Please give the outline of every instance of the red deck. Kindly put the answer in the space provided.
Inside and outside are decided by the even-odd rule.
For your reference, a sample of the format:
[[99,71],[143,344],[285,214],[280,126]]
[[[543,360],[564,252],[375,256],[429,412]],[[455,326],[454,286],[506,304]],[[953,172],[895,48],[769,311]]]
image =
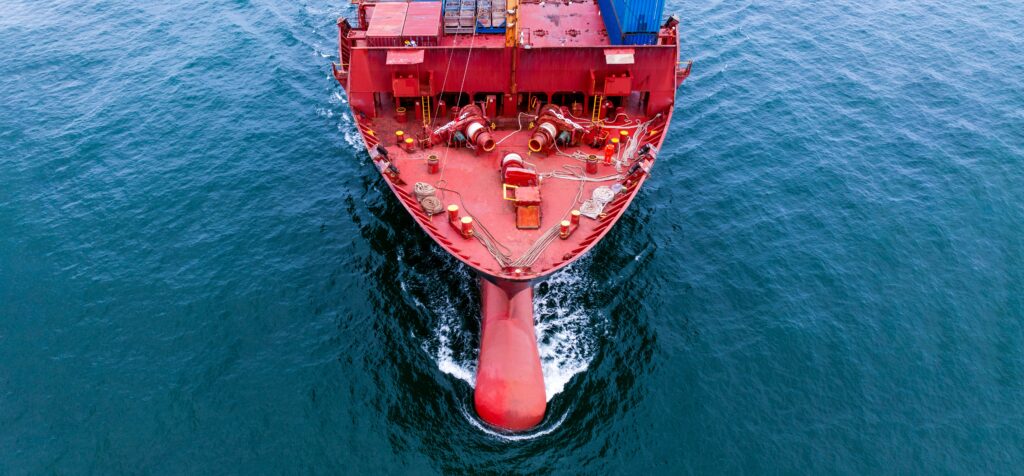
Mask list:
[[[355,28],[339,20],[342,65],[334,73],[345,88],[367,148],[384,145],[386,156],[371,152],[398,198],[428,234],[454,256],[488,276],[514,280],[528,280],[547,275],[584,254],[613,226],[647,176],[627,176],[630,168],[641,161],[648,170],[655,157],[614,157],[619,165],[600,165],[593,173],[584,173],[586,155],[604,156],[604,143],[583,145],[575,131],[550,129],[556,134],[574,132],[571,142],[535,153],[527,143],[538,129],[539,111],[547,104],[557,105],[579,125],[622,140],[620,148],[644,125],[631,150],[644,143],[660,147],[669,121],[676,88],[688,72],[679,70],[675,24],[664,27],[657,45],[628,47],[610,46],[596,3],[519,3],[512,24],[519,24],[505,35],[445,35],[441,30],[441,2],[391,2],[360,4],[360,24]],[[528,229],[517,225],[517,203],[507,199],[517,191],[503,186],[502,159],[511,153],[519,154],[540,177],[538,189],[523,188],[519,195],[539,195],[540,228]],[[451,120],[447,107],[477,103],[484,116],[473,128],[461,126],[460,135],[486,129],[498,146],[485,153],[479,144],[449,145],[451,134],[431,140],[431,133]],[[466,237],[457,226],[450,226],[447,212],[431,216],[418,201],[413,188],[417,181],[434,186],[442,206],[459,205],[458,217],[472,216],[474,235]],[[581,217],[567,238],[550,236],[600,186],[613,187],[624,187],[596,218]],[[439,162],[436,174],[428,171],[427,157],[435,156]],[[398,146],[404,138],[412,138],[412,152]],[[399,140],[395,134],[399,129],[405,133]]]
[[[400,186],[393,179],[388,181],[402,203],[430,236],[450,253],[469,265],[489,275],[507,279],[531,279],[548,274],[583,254],[608,231],[632,199],[640,184],[617,196],[604,210],[605,214],[597,219],[581,217],[578,226],[567,239],[556,238],[531,266],[506,270],[476,238],[464,238],[458,230],[448,225],[447,213],[428,217],[413,195],[413,183],[424,182],[439,188],[438,195],[445,207],[451,204],[460,205],[460,216],[472,215],[476,227],[484,226],[504,248],[511,259],[518,259],[552,227],[557,227],[563,219],[569,219],[570,210],[579,209],[583,200],[590,198],[595,188],[621,183],[625,170],[618,172],[615,166],[599,164],[597,174],[585,174],[585,163],[556,153],[551,155],[531,154],[527,146],[531,130],[499,129],[494,132],[495,140],[500,142],[495,151],[477,156],[473,151],[439,146],[407,152],[394,145],[387,145],[391,161],[400,172],[399,176],[405,184]],[[592,179],[616,177],[610,180],[591,182],[582,182],[552,177],[544,178],[541,184],[541,228],[534,230],[517,229],[513,204],[504,198],[500,169],[501,159],[509,152],[519,153],[532,163],[542,176],[551,172],[567,172],[570,166]],[[408,131],[410,124],[399,124],[391,117],[377,117],[370,127],[374,137],[393,139],[397,130]],[[663,136],[664,121],[659,121],[661,126],[653,128],[647,135],[647,141],[659,146]],[[440,162],[438,174],[428,174],[427,158],[430,154],[437,156]],[[562,148],[563,153],[582,152],[588,154],[603,154],[587,146]]]

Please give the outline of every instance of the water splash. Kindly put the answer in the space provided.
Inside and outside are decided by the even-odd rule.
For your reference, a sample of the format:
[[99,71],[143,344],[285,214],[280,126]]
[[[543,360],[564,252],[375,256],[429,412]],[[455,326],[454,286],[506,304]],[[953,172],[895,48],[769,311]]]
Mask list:
[[[357,128],[354,120],[348,112],[348,98],[339,91],[334,91],[331,95],[329,101],[330,105],[330,109],[342,111],[342,113],[338,114],[337,129],[341,134],[345,143],[358,150],[363,148],[362,141],[357,132]],[[332,114],[326,117],[333,117]]]
[[[578,271],[576,266],[571,266],[553,275],[543,284],[535,287],[534,306],[538,344],[545,384],[546,400],[550,401],[554,396],[562,392],[574,376],[586,370],[594,356],[596,337],[600,332],[601,323],[595,321],[578,300],[578,295],[588,288],[584,274]],[[433,356],[441,371],[474,386],[478,353],[471,330],[466,328],[464,318],[456,309],[449,296],[437,296],[432,303],[424,304],[425,308],[435,314],[437,319],[430,342],[424,343],[424,350]],[[468,288],[476,285],[476,279],[463,270],[460,291],[463,295],[473,291]]]
[[460,412],[468,422],[482,432],[498,439],[509,441],[521,441],[534,439],[548,434],[559,428],[564,421],[569,416],[567,412],[560,415],[557,420],[550,422],[544,421],[538,426],[526,432],[516,433],[508,433],[496,430],[485,423],[471,411],[463,405],[459,405]]
[[436,346],[433,354],[439,370],[468,383],[471,387],[475,387],[476,363],[476,356],[468,357],[464,346],[454,346],[455,342],[462,343],[469,340],[469,332],[462,327],[462,323],[448,297],[445,302],[436,328],[433,335],[436,340]]
[[564,390],[566,385],[575,375],[586,371],[594,355],[600,323],[595,323],[592,314],[587,312],[579,300],[579,295],[588,288],[584,274],[571,267],[554,275],[543,284],[535,289],[534,304],[534,313],[536,321],[536,331],[545,384],[546,396],[548,401]]

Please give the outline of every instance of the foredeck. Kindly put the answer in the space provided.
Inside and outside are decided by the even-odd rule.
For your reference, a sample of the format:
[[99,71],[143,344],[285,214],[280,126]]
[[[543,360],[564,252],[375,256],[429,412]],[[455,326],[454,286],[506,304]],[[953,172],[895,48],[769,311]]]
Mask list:
[[[477,154],[475,150],[443,145],[407,151],[396,145],[396,130],[410,135],[419,125],[397,122],[390,113],[365,123],[361,129],[371,149],[379,139],[387,149],[388,161],[398,169],[398,180],[389,176],[388,183],[410,213],[427,233],[454,256],[486,274],[507,279],[531,279],[549,274],[577,258],[598,242],[619,217],[640,187],[643,179],[617,194],[597,218],[582,216],[567,238],[556,237],[541,249],[538,257],[527,265],[511,266],[502,262],[478,235],[483,232],[493,238],[494,244],[511,261],[517,261],[537,246],[548,234],[559,230],[562,220],[570,220],[570,211],[579,209],[598,187],[612,187],[625,181],[628,164],[604,165],[602,152],[585,145],[561,148],[550,154],[532,153],[527,145],[532,132],[526,128],[529,120],[524,118],[522,131],[517,126],[499,127],[491,133],[498,144],[494,151]],[[515,208],[503,186],[500,161],[509,153],[519,154],[543,177],[539,187],[541,196],[541,221],[538,229],[517,229]],[[459,217],[472,216],[475,236],[465,237],[458,226],[450,225],[447,210],[433,215],[428,214],[416,199],[414,189],[417,181],[435,187],[442,206],[458,205]],[[639,142],[660,146],[669,117],[658,117],[644,133]],[[649,122],[635,102],[627,110],[628,120],[623,118],[622,128],[632,135],[637,132],[637,124]],[[596,173],[587,173],[584,161],[579,160],[580,154],[601,156]],[[431,155],[439,160],[437,173],[430,173],[427,161]],[[615,156],[616,161],[629,162],[632,158]]]

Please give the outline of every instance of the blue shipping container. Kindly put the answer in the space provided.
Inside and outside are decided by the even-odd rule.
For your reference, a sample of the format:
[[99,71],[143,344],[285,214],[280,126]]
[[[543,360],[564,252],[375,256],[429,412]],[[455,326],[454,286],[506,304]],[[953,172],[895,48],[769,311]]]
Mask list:
[[629,45],[653,45],[657,43],[657,33],[627,33],[622,44]]
[[506,28],[504,24],[498,27],[485,27],[478,22],[477,21],[476,32],[479,34],[503,34],[506,32]]
[[630,44],[636,45],[655,44],[659,30],[664,9],[664,0],[598,0],[598,2],[610,41],[613,45]]

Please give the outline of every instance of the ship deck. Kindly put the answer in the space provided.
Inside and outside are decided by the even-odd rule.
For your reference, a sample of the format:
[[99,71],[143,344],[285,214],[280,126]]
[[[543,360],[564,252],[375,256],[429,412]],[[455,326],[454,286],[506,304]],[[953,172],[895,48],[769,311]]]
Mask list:
[[[508,280],[529,280],[543,277],[578,258],[600,240],[617,221],[645,180],[657,154],[635,156],[642,145],[660,146],[672,112],[676,89],[690,71],[679,69],[676,24],[672,20],[650,29],[648,41],[612,40],[599,4],[591,1],[542,2],[533,0],[519,3],[506,18],[513,29],[502,34],[448,32],[449,20],[458,19],[458,31],[462,31],[462,1],[456,18],[449,18],[441,2],[360,2],[359,23],[355,28],[345,19],[339,20],[339,63],[331,67],[335,78],[345,87],[350,106],[368,150],[398,199],[425,231],[446,251],[485,275]],[[452,116],[437,110],[424,114],[419,105],[467,105],[471,101],[478,110],[446,128]],[[497,148],[484,153],[468,147],[446,145],[449,140],[474,142],[477,133],[486,127]],[[604,146],[610,134],[631,145],[616,153],[616,163],[604,165]],[[514,152],[527,162],[526,170],[515,169],[512,177],[502,177],[502,160]],[[437,201],[425,207],[415,193],[417,183],[435,187]],[[575,209],[583,214],[564,237],[560,224]],[[600,186],[607,202],[599,213],[589,201]],[[400,147],[395,133],[401,129],[415,146],[415,151]],[[536,130],[545,142],[532,153],[527,145]],[[472,234],[462,232],[457,219],[472,217]],[[460,208],[454,221],[443,211],[451,204]],[[598,157],[597,170],[586,171],[588,158]],[[428,171],[429,157],[439,159],[438,171]],[[615,117],[590,122],[594,113]],[[384,146],[388,157],[378,157],[378,146]],[[558,136],[561,150],[549,148]],[[533,186],[533,171],[539,175],[540,183]],[[588,142],[603,146],[568,145]],[[544,111],[561,111],[542,118]],[[505,185],[523,185],[525,189],[510,188]],[[400,110],[406,120],[396,120]]]
[[[527,129],[529,118],[522,116],[522,129],[515,119],[506,118],[491,134],[498,144],[495,150],[477,155],[474,150],[441,145],[408,151],[398,147],[395,133],[400,130],[407,134],[416,134],[421,127],[410,117],[407,123],[399,123],[393,115],[386,113],[361,126],[365,137],[371,129],[370,145],[379,138],[387,150],[390,162],[399,169],[401,181],[389,180],[389,184],[419,224],[442,246],[459,259],[486,274],[507,279],[533,279],[548,274],[572,261],[585,252],[605,234],[629,203],[642,182],[618,194],[605,208],[605,214],[594,219],[583,216],[567,239],[555,237],[530,266],[508,266],[500,262],[478,237],[465,238],[456,228],[449,225],[446,211],[429,217],[413,195],[414,183],[421,182],[434,186],[443,207],[453,204],[458,205],[460,216],[473,216],[475,234],[484,229],[511,260],[517,260],[563,220],[568,220],[570,213],[591,197],[596,188],[621,183],[626,171],[623,167],[603,164],[603,152],[585,145],[562,148],[549,154],[531,153],[527,143],[533,131]],[[541,223],[539,229],[519,229],[516,225],[516,212],[512,201],[506,200],[500,171],[502,157],[516,152],[541,174]],[[624,103],[630,123],[646,122],[638,97]],[[579,160],[578,153],[602,157],[595,174],[585,174],[585,161]],[[663,130],[650,129],[642,142],[660,146]],[[439,171],[433,174],[428,172],[427,159],[432,154],[439,159]],[[550,176],[555,172],[569,176],[575,174],[587,177],[587,181]],[[434,120],[434,128],[448,120]],[[660,120],[661,125],[668,121],[667,117]]]

